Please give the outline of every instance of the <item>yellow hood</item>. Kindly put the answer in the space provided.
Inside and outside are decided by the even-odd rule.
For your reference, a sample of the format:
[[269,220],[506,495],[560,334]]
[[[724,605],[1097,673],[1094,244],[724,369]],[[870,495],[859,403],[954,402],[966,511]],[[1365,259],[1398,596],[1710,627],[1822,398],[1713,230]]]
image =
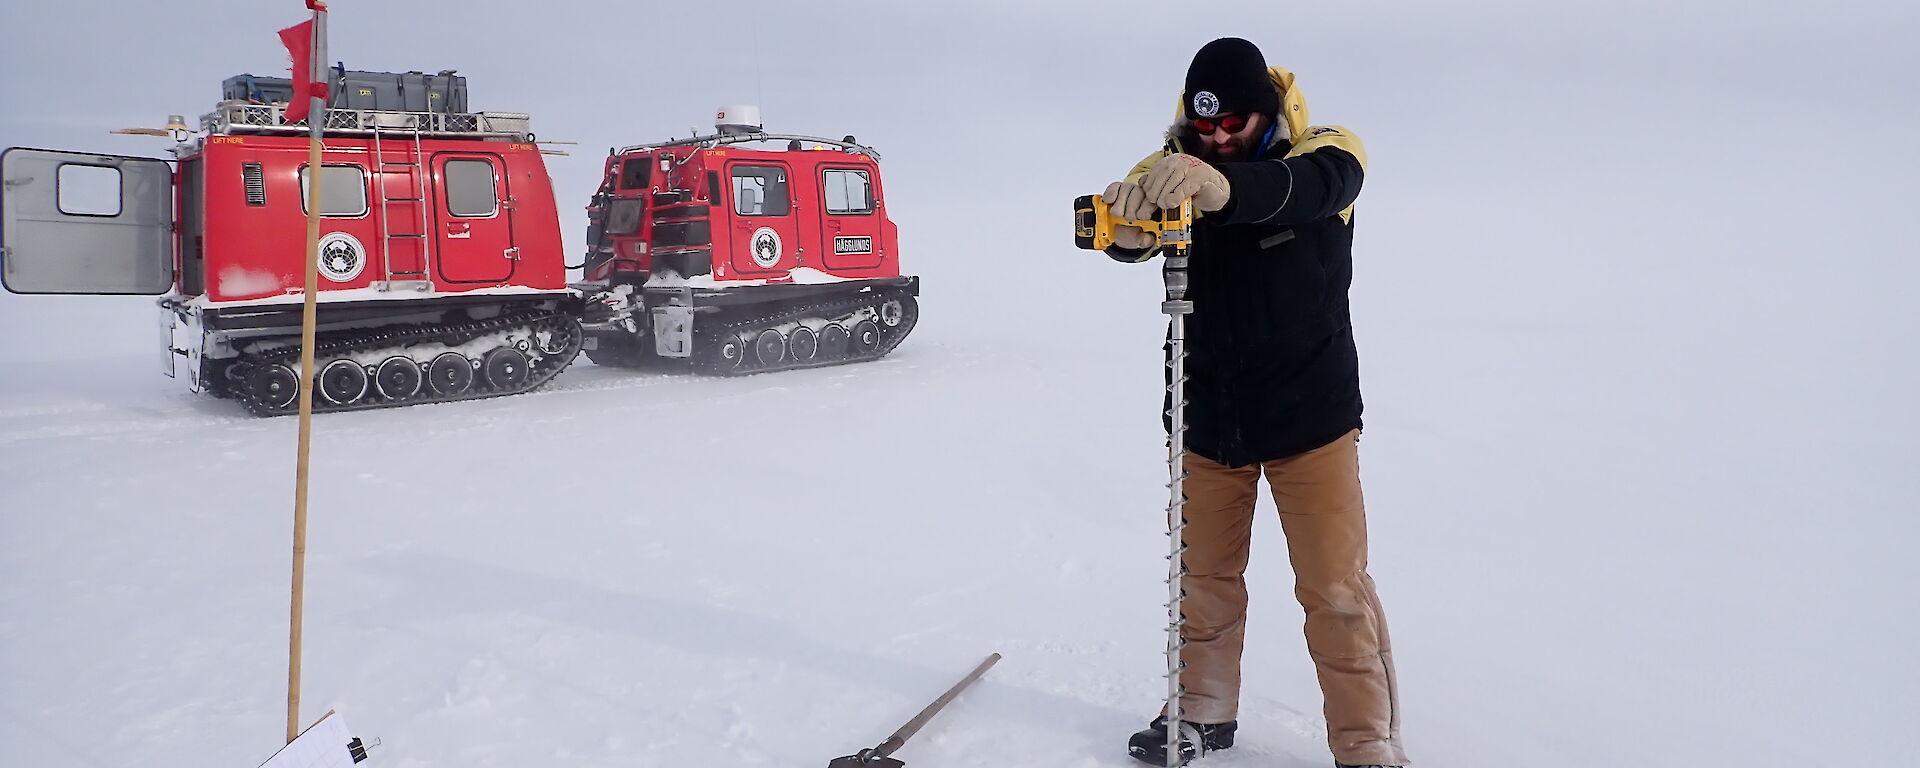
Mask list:
[[1280,96],[1281,113],[1287,124],[1291,141],[1296,144],[1300,143],[1307,135],[1309,125],[1307,105],[1303,95],[1295,82],[1295,75],[1288,69],[1278,66],[1270,66],[1268,73]]

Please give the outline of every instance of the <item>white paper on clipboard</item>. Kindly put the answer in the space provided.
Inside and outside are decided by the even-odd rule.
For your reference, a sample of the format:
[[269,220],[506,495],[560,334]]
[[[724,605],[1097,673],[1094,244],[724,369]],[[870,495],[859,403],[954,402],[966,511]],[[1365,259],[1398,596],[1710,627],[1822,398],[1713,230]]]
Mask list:
[[343,718],[335,712],[331,711],[262,764],[258,768],[352,768],[367,757],[366,748],[351,735]]

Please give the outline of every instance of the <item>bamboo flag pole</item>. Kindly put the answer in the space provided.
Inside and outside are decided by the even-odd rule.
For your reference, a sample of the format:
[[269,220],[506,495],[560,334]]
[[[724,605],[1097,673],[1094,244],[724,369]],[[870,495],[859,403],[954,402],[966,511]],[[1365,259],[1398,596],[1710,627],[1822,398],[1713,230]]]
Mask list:
[[[319,226],[321,213],[322,159],[322,140],[326,117],[326,98],[309,93],[310,101],[307,121],[310,127],[307,215],[299,386],[299,414],[290,613],[290,652],[288,682],[287,743],[291,743],[300,733],[299,708],[301,685],[304,579],[314,363]],[[326,67],[326,5],[310,0],[306,3],[313,11],[313,36],[308,74],[313,81],[320,82]]]

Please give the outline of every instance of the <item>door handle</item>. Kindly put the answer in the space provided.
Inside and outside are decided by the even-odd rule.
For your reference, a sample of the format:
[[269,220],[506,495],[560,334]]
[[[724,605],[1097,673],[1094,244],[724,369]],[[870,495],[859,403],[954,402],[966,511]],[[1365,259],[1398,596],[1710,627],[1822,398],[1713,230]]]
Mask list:
[[515,261],[520,260],[520,253],[521,249],[518,247],[509,247],[504,250],[503,254],[507,259]]

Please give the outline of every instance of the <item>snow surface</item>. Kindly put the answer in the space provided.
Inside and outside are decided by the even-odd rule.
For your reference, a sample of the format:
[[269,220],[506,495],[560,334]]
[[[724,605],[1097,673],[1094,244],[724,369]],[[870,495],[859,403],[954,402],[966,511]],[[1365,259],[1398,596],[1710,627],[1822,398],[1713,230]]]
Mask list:
[[[692,28],[699,9],[450,3],[334,4],[334,51],[357,69],[462,69],[479,107],[532,111],[542,136],[583,141],[576,158],[551,158],[574,254],[604,147],[679,133],[725,102],[760,101],[771,130],[856,135],[884,151],[887,194],[911,272],[925,277],[920,327],[890,358],[871,364],[719,381],[575,365],[538,393],[498,400],[325,416],[316,419],[303,713],[343,712],[383,766],[814,766],[877,742],[991,651],[1007,658],[899,753],[910,766],[1129,766],[1121,743],[1158,705],[1163,561],[1157,273],[1070,249],[1068,202],[1103,185],[1155,142],[1190,52],[1214,35],[1242,31],[1299,72],[1318,122],[1353,126],[1374,164],[1357,216],[1355,307],[1370,425],[1362,445],[1375,574],[1393,627],[1409,750],[1419,766],[1837,766],[1905,760],[1920,679],[1915,457],[1920,457],[1915,260],[1914,6],[1842,1],[1811,10],[1643,2],[1557,9],[1513,1],[1441,6],[1225,4],[1216,18],[1143,4],[1094,15],[1067,4],[780,6],[745,13],[770,42],[761,70],[699,36],[644,38],[649,59],[711,62],[714,82],[638,84],[596,101],[578,80],[620,70],[639,38],[577,43],[583,30]],[[155,374],[150,299],[1,296],[0,395],[0,764],[45,767],[258,765],[283,739],[294,420],[258,420]],[[281,61],[271,31],[298,20],[297,4],[155,8],[82,0],[8,8],[0,144],[158,154],[159,144],[99,133],[205,107],[221,77]],[[1240,747],[1207,760],[1213,766],[1328,766],[1318,700],[1271,508],[1261,505]],[[500,57],[476,23],[521,19],[533,56]],[[1098,123],[1074,124],[1090,94],[1112,94]],[[855,21],[877,31],[866,45],[836,34]]]

